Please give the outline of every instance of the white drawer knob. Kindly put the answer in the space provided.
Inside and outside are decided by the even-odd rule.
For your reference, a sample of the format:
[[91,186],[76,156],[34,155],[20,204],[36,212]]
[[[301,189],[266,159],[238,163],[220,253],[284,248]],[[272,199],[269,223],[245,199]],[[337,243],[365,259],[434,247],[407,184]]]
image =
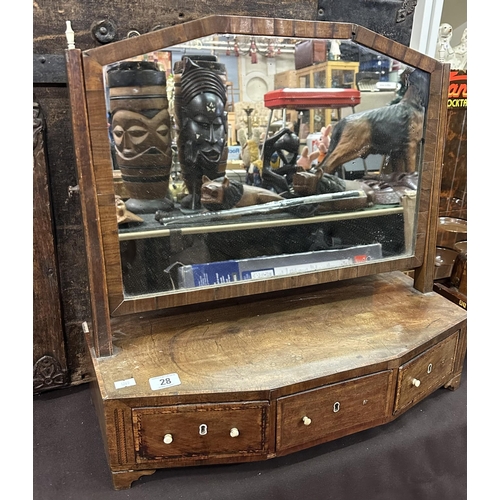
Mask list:
[[310,418],[306,416],[304,416],[302,420],[304,424],[304,425],[309,426],[311,423],[312,422]]
[[413,378],[412,381],[412,385],[418,388],[419,387],[421,382],[419,382],[421,381],[415,378]]
[[166,434],[163,439],[163,442],[166,444],[171,444],[173,442],[173,438],[172,434]]
[[234,437],[238,437],[239,435],[239,430],[236,428],[231,428],[230,432],[230,436],[234,438]]

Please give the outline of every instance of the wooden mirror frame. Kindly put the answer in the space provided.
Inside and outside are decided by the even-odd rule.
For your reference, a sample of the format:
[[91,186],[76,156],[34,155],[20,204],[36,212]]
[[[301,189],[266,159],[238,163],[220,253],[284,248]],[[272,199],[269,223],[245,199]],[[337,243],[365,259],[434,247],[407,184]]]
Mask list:
[[[424,293],[432,291],[440,188],[445,128],[447,90],[449,81],[449,66],[358,25],[347,23],[213,15],[82,52],[78,49],[66,50],[67,69],[76,160],[82,206],[93,317],[91,342],[97,357],[111,355],[113,352],[110,317],[173,308],[192,304],[204,303],[313,285],[397,270],[414,270],[414,287]],[[248,282],[237,282],[228,286],[193,289],[183,292],[167,292],[128,298],[124,297],[115,203],[104,86],[103,67],[109,64],[213,34],[271,36],[293,38],[350,40],[401,62],[429,73],[430,79],[423,152],[421,162],[418,207],[415,230],[415,250],[413,255],[381,261],[305,274]]]

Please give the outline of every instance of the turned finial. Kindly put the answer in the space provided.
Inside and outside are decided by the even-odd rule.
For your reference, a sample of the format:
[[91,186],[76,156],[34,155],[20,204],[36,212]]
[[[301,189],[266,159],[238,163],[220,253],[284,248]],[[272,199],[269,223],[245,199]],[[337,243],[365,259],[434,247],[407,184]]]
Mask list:
[[66,29],[65,33],[68,46],[68,49],[75,49],[74,36],[74,32],[71,26],[71,21],[66,21]]

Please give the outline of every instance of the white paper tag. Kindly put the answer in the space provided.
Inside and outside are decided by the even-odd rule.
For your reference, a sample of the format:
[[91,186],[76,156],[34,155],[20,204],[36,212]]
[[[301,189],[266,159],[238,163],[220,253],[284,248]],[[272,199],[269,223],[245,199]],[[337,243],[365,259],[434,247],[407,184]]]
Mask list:
[[180,379],[177,373],[168,374],[151,378],[149,380],[150,386],[152,390],[165,389],[174,386],[180,385],[181,383]]
[[135,379],[133,378],[123,380],[114,382],[115,388],[115,389],[119,389],[131,386],[135,386],[136,384]]

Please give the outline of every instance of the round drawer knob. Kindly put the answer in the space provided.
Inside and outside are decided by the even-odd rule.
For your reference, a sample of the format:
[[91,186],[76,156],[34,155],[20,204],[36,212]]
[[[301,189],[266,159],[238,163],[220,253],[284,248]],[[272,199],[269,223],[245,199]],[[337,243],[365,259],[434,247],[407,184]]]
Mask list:
[[412,385],[418,388],[419,387],[421,383],[419,379],[413,378],[412,381]]
[[173,442],[173,438],[172,434],[166,434],[163,439],[163,442],[166,444],[171,444]]
[[239,430],[236,428],[231,428],[230,432],[230,436],[234,438],[234,437],[238,437],[239,435]]
[[302,420],[304,424],[304,425],[309,426],[311,423],[312,422],[310,418],[306,416],[305,415],[302,419]]

